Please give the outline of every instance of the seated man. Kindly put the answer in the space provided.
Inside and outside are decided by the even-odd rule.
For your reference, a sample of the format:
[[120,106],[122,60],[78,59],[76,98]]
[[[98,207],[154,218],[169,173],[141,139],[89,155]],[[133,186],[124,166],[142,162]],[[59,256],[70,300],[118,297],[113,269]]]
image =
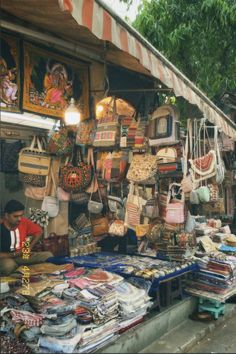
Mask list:
[[[40,240],[43,232],[40,226],[34,223],[30,220],[24,217],[23,217],[25,206],[17,200],[11,200],[5,205],[4,212],[4,216],[0,223],[0,275],[9,275],[15,271],[20,265],[27,265],[45,262],[48,258],[53,256],[51,252],[32,252],[32,249],[36,243]],[[28,236],[32,236],[31,240],[27,240]]]

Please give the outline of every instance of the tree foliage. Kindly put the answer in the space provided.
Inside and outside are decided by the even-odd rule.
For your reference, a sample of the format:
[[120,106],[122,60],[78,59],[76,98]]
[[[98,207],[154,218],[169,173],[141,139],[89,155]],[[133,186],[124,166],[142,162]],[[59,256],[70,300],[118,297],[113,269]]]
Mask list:
[[[225,90],[231,90],[236,89],[236,0],[143,0],[139,13],[133,25],[141,34],[161,52],[193,82],[206,93],[209,98],[216,102]],[[122,0],[130,5],[131,0]]]

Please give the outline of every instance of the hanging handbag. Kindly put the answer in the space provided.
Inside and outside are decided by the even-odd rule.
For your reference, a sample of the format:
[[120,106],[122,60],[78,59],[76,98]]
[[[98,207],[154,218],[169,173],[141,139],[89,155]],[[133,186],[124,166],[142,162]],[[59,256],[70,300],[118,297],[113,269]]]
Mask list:
[[137,237],[140,238],[145,236],[149,232],[151,225],[147,224],[143,224],[139,225],[136,225],[135,228],[135,232]]
[[142,209],[146,202],[143,198],[139,196],[138,187],[131,183],[130,186],[130,192],[129,192],[126,205],[125,222],[128,227],[134,230],[136,225],[140,224],[141,215]]
[[206,186],[202,186],[197,189],[197,193],[199,198],[199,201],[202,203],[208,203],[210,200],[210,192],[208,187]]
[[157,224],[150,226],[149,232],[147,233],[146,237],[149,242],[154,243],[160,242],[160,240],[164,230],[163,228],[163,224],[157,223],[159,224]]
[[89,195],[85,192],[79,192],[77,193],[71,193],[70,196],[70,201],[71,201],[76,204],[80,205],[87,204],[89,200]]
[[156,182],[157,166],[157,158],[155,155],[147,154],[135,154],[132,159],[127,175],[127,179],[130,181],[141,184],[155,184]]
[[125,225],[124,221],[120,220],[115,220],[110,224],[109,229],[109,234],[112,235],[122,237],[127,233],[127,227]]
[[53,133],[50,138],[48,143],[47,150],[49,153],[54,154],[61,156],[67,156],[71,154],[73,149],[74,141],[74,133],[70,129],[66,127],[63,127],[58,130],[60,131],[53,132]]
[[76,144],[79,145],[92,145],[94,139],[96,127],[96,120],[92,118],[81,121],[79,124],[78,129],[76,133]]
[[181,187],[184,193],[188,193],[192,191],[194,188],[194,186],[192,181],[191,174],[187,175],[188,171],[188,150],[190,137],[192,129],[192,123],[190,119],[188,119],[187,124],[187,134],[185,143],[185,147],[183,151],[183,178],[181,182]]
[[19,172],[32,174],[46,176],[49,174],[51,159],[51,158],[47,153],[46,151],[42,149],[42,146],[38,137],[34,136],[33,138],[30,146],[22,149],[21,150],[19,154],[18,167]]
[[107,197],[108,206],[110,211],[115,214],[115,217],[121,220],[124,220],[125,216],[125,210],[123,194],[123,186],[121,182],[121,197],[120,197],[113,195],[112,196],[111,184],[109,184],[109,194]]
[[[57,196],[49,195],[48,196],[44,196],[44,197],[41,208],[42,210],[47,212],[49,216],[49,217],[53,218],[57,216],[59,212],[59,201],[57,197]],[[56,195],[56,189],[57,189],[53,173],[51,169],[50,173],[50,177],[48,180],[48,184],[50,181],[51,178],[53,188],[54,189],[52,193],[53,193]],[[48,186],[47,187],[48,189]]]
[[109,229],[109,225],[107,217],[99,217],[101,218],[91,219],[92,230],[94,238],[95,237],[106,235],[108,234]]
[[208,184],[207,186],[209,190],[210,194],[210,201],[212,202],[216,202],[219,198],[219,189],[217,184]]
[[198,195],[197,190],[192,190],[190,193],[190,198],[189,196],[190,202],[191,204],[196,205],[200,204],[199,196]]
[[24,146],[20,140],[13,142],[9,143],[3,140],[1,146],[1,150],[0,154],[1,158],[1,172],[9,173],[18,172],[18,159],[19,153],[22,149]]
[[145,205],[142,210],[142,214],[144,217],[148,217],[150,219],[154,219],[158,217],[159,215],[159,210],[157,198],[151,198],[149,199],[148,199]]
[[107,109],[106,114],[98,120],[97,127],[93,144],[93,146],[98,147],[111,147],[116,145],[119,141],[119,135],[120,131],[119,126],[119,117],[116,112],[116,98],[112,97]]
[[214,128],[214,137],[216,152],[216,183],[221,184],[222,184],[225,176],[225,168],[224,163],[220,155],[219,145],[218,140],[218,128],[216,125]]
[[21,176],[24,182],[25,183],[32,186],[39,187],[45,187],[46,183],[46,177],[48,176],[45,176],[33,174],[22,173]]
[[[89,165],[83,162],[82,155],[80,149],[78,149],[79,153],[79,162],[72,164],[71,162],[67,163],[64,167],[62,167],[60,171],[59,186],[67,192],[77,193],[78,192],[85,191],[90,184],[91,183],[92,175],[92,170],[91,165]],[[77,161],[77,157],[76,155],[76,159]]]
[[128,164],[128,152],[126,151],[112,151],[114,152],[108,154],[104,160],[103,163],[103,170],[102,175],[103,173],[103,179],[107,181],[108,182],[119,183],[124,177],[126,173],[126,168]]
[[59,201],[68,201],[66,202],[70,201],[70,197],[71,197],[70,193],[69,193],[65,191],[60,187],[57,187],[57,197]]
[[176,162],[177,158],[177,152],[175,148],[173,147],[165,147],[167,148],[162,148],[159,150],[158,151],[156,155],[157,157],[157,163],[163,163]]
[[183,223],[185,219],[184,210],[184,194],[180,188],[179,192],[181,195],[181,199],[178,201],[172,201],[171,203],[172,189],[172,188],[176,186],[180,187],[181,186],[180,184],[172,183],[169,188],[167,203],[166,213],[166,217],[165,219],[167,223],[174,223],[179,224]]
[[46,185],[45,187],[37,187],[30,185],[25,185],[25,189],[24,193],[26,197],[36,200],[41,200],[41,202],[44,198],[46,189]]
[[99,202],[94,200],[92,200],[92,197],[94,193],[93,192],[90,194],[90,198],[88,204],[88,211],[92,214],[100,214],[102,211],[104,206],[103,205],[101,194],[99,189],[98,187],[98,192],[99,200],[100,200]]
[[196,225],[196,222],[194,216],[193,217],[189,211],[188,210],[187,221],[186,219],[185,230],[188,233],[194,232],[193,231]]
[[88,154],[87,163],[92,166],[91,167],[93,172],[93,177],[91,183],[86,190],[86,192],[90,194],[90,193],[94,192],[95,193],[98,189],[98,183],[96,170],[95,166],[94,159],[93,149],[91,148],[88,149]]

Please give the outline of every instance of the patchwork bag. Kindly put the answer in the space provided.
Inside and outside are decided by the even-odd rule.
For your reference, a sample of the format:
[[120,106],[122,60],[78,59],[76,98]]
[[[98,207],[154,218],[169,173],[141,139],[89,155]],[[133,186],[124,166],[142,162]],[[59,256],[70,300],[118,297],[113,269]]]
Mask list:
[[109,105],[111,109],[107,111],[107,114],[103,117],[102,117],[98,120],[97,127],[94,139],[93,146],[98,147],[110,147],[114,146],[119,142],[120,128],[119,121],[119,117],[116,112],[116,101],[115,97],[113,97]]
[[164,224],[159,223],[158,224],[152,225],[149,230],[149,231],[146,235],[147,240],[152,243],[160,242],[161,238],[162,235],[164,230],[163,225]]
[[126,171],[128,163],[128,152],[124,151],[112,151],[114,152],[108,154],[104,160],[103,163],[103,179],[104,179],[108,182],[112,182],[117,183],[121,181],[124,178]]
[[171,201],[172,193],[172,189],[174,186],[178,186],[180,187],[181,185],[176,183],[172,183],[169,188],[169,190],[167,202],[166,215],[165,219],[167,223],[179,224],[184,223],[185,218],[184,207],[184,194],[180,188],[179,192],[182,198],[179,200]]
[[157,168],[157,156],[149,154],[135,154],[132,159],[127,175],[127,179],[130,181],[140,184],[155,184],[156,182]]
[[95,119],[87,119],[80,122],[78,128],[76,135],[76,144],[79,145],[92,145],[94,139],[96,127],[96,123]]
[[210,201],[212,202],[216,202],[219,198],[219,189],[217,184],[208,184],[207,186],[210,192]]
[[34,136],[33,138],[30,146],[22,149],[20,150],[18,162],[18,168],[19,172],[32,174],[46,176],[49,174],[50,166],[51,162],[51,158],[45,150],[43,150],[42,146],[38,137]]
[[61,156],[67,156],[71,154],[73,149],[74,141],[74,133],[66,127],[62,127],[59,131],[57,131],[52,134],[48,143],[47,150],[49,153],[54,154]]

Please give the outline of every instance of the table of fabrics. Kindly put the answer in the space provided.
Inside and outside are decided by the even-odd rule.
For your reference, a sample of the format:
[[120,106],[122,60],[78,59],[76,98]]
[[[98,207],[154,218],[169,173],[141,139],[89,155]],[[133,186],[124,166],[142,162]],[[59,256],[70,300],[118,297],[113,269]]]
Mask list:
[[[26,267],[30,280],[27,288],[22,280],[26,273],[25,265],[17,269],[18,278],[5,277],[0,279],[3,282],[8,282],[10,289],[7,293],[0,293],[0,340],[7,345],[7,352],[11,352],[13,343],[17,338],[29,348],[31,353],[79,353],[92,352],[113,341],[122,333],[128,329],[142,322],[152,305],[152,300],[142,283],[138,287],[129,282],[119,275],[99,269],[78,267],[71,263],[57,265],[49,262]],[[30,352],[21,346],[22,352]]]
[[160,284],[176,277],[179,277],[190,272],[195,272],[199,269],[198,265],[195,261],[189,260],[184,263],[165,261],[152,257],[137,255],[127,255],[115,253],[104,252],[100,252],[89,255],[73,257],[53,257],[49,259],[49,261],[56,264],[65,263],[72,263],[77,266],[81,266],[89,268],[99,268],[119,275],[130,280],[128,281],[135,285],[142,284],[147,289],[150,296],[155,296]]
[[234,256],[224,254],[221,252],[211,252],[213,253],[206,254],[203,258],[199,258],[196,260],[199,266],[199,270],[188,282],[187,286],[185,290],[189,293],[196,296],[217,301],[224,302],[236,293],[236,257]]

